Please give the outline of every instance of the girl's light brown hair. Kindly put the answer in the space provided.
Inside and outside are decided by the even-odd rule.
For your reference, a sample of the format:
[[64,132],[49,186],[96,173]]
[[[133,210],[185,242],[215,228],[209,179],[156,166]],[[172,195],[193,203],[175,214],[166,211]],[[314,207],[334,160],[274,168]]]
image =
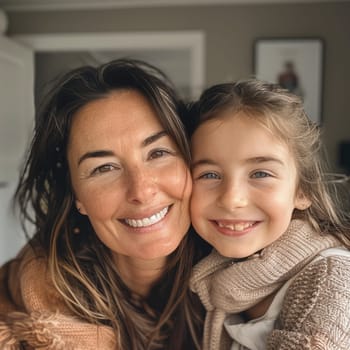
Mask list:
[[317,232],[327,232],[336,236],[348,246],[350,246],[350,217],[349,210],[343,201],[344,197],[340,195],[346,188],[340,189],[325,176],[329,172],[326,160],[326,155],[321,142],[321,127],[310,120],[305,112],[302,99],[298,96],[287,91],[274,84],[254,79],[250,79],[233,83],[225,83],[212,86],[204,91],[197,102],[193,104],[191,110],[192,117],[191,134],[200,125],[210,119],[219,118],[222,113],[229,111],[233,118],[238,112],[244,112],[245,117],[253,119],[277,138],[288,146],[295,160],[298,176],[298,188],[311,202],[311,206],[307,209],[302,211],[296,209],[293,214],[293,218],[301,218],[308,221]]

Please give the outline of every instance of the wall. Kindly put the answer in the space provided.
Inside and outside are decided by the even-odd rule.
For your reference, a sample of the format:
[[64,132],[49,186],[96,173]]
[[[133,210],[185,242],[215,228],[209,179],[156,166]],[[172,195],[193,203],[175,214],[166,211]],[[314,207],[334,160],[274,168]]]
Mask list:
[[291,4],[247,5],[196,6],[172,7],[96,10],[89,11],[19,12],[9,12],[9,35],[35,33],[100,32],[154,30],[158,31],[177,30],[202,30],[206,33],[207,67],[207,85],[227,80],[247,77],[253,74],[253,44],[255,39],[262,37],[321,37],[325,43],[325,54],[323,102],[323,124],[325,128],[324,138],[334,170],[341,171],[337,167],[337,147],[339,140],[350,139],[350,121],[348,107],[349,91],[347,87],[350,80],[350,2],[336,2],[334,3]]
[[20,247],[24,244],[26,240],[21,227],[17,218],[12,211],[11,206],[11,200],[15,190],[16,182],[8,183],[6,187],[0,187],[0,266],[9,259],[17,254]]
[[93,51],[49,52],[39,52],[35,54],[35,90],[36,106],[42,99],[42,97],[49,88],[52,81],[63,73],[71,69],[84,65],[99,65],[103,63],[119,57],[131,57],[143,60],[152,64],[162,69],[172,81],[176,87],[179,94],[184,98],[190,99],[191,94],[190,67],[190,55],[188,50],[180,50],[175,51],[155,50],[150,51],[134,50],[130,51],[126,50],[100,51],[102,50]]

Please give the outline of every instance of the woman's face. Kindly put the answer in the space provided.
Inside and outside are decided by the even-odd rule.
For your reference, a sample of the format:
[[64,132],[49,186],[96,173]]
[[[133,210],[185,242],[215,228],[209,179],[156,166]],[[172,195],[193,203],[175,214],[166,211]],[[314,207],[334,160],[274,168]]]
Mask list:
[[130,90],[115,91],[105,98],[88,103],[75,114],[71,129],[68,148],[68,160],[72,183],[76,198],[76,206],[82,215],[87,215],[98,237],[114,254],[119,260],[122,256],[139,259],[148,259],[164,258],[175,250],[186,233],[190,224],[189,213],[189,199],[192,185],[189,170],[172,138],[166,133],[159,121],[153,108],[140,93]]

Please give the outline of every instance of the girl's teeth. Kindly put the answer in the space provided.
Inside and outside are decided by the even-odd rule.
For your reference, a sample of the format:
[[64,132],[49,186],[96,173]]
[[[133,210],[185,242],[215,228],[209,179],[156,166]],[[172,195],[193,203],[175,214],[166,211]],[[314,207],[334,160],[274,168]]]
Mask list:
[[164,218],[168,211],[168,207],[167,207],[155,214],[150,217],[142,219],[126,219],[124,220],[127,225],[134,227],[146,227],[154,224],[158,222]]
[[222,228],[226,228],[231,230],[234,231],[242,231],[254,225],[251,223],[246,223],[228,224],[224,224],[220,222],[218,222],[218,226]]

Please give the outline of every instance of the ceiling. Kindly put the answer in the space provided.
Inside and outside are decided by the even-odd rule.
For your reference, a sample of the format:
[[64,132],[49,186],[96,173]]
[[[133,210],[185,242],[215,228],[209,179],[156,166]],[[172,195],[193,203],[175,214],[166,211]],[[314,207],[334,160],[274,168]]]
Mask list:
[[15,11],[54,10],[93,9],[115,8],[124,7],[122,8],[131,7],[172,6],[184,6],[193,5],[200,6],[204,5],[211,6],[226,4],[234,5],[235,4],[272,4],[305,3],[328,2],[339,2],[339,0],[0,0],[0,8],[4,10]]

